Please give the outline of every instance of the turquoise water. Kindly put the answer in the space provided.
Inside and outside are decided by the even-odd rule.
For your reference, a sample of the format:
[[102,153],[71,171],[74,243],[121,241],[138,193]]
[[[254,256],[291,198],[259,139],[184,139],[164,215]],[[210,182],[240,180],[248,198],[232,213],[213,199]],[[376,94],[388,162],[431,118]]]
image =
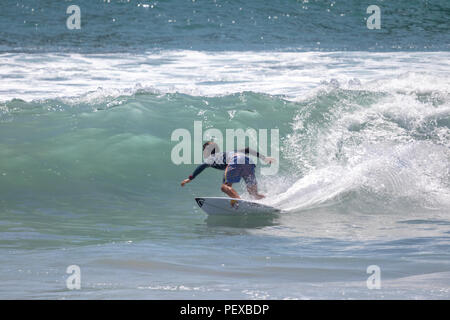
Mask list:
[[[68,31],[65,27],[67,3],[46,1],[9,1],[0,14],[0,217],[0,297],[10,299],[192,299],[450,299],[450,107],[448,3],[444,1],[388,2],[277,1],[264,4],[254,1],[78,1],[82,14],[82,30]],[[267,195],[266,203],[283,209],[283,214],[266,218],[209,218],[195,205],[195,196],[220,196],[221,172],[209,168],[182,189],[179,183],[195,170],[195,164],[176,165],[171,161],[172,133],[179,128],[193,132],[194,121],[202,121],[203,129],[278,129],[280,138],[279,174],[265,177],[257,168],[260,190]],[[382,29],[369,31],[365,26],[366,7],[377,3],[382,9]],[[81,290],[68,290],[66,268],[77,264],[81,270]],[[367,289],[368,266],[377,265],[381,271],[381,289]],[[239,184],[236,188],[246,198],[245,186]]]

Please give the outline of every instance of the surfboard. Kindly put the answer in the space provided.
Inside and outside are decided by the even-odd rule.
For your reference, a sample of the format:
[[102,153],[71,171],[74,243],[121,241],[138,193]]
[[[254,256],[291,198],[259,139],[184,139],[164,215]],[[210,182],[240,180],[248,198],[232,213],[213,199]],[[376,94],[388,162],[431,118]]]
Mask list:
[[280,210],[273,207],[256,202],[249,201],[240,199],[236,199],[223,197],[197,197],[195,199],[199,207],[205,212],[209,215],[258,215],[271,214],[280,212]]

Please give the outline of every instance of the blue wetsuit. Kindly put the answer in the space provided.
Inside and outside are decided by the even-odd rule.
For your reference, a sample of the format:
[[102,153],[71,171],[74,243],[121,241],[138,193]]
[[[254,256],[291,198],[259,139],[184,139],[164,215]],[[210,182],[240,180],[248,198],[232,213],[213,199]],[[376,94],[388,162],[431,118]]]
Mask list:
[[191,181],[206,168],[210,167],[221,170],[225,170],[223,179],[223,183],[238,183],[242,177],[247,185],[256,185],[255,170],[256,166],[247,155],[250,154],[264,159],[265,157],[249,148],[246,148],[242,150],[229,152],[221,152],[213,154],[205,160],[205,162],[198,166],[189,178]]

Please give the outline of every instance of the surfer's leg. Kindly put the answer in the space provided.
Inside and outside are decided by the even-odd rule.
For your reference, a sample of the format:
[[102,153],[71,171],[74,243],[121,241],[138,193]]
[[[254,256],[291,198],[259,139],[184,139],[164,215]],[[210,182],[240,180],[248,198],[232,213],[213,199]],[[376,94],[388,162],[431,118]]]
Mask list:
[[245,183],[246,181],[247,189],[250,195],[257,199],[261,199],[265,197],[264,195],[258,193],[257,187],[257,183],[255,173],[255,165],[253,164],[247,164],[249,165],[245,165],[245,169],[243,171],[244,175],[243,176]]
[[221,191],[225,193],[231,198],[235,198],[240,199],[240,197],[238,193],[232,188],[232,184],[230,183],[223,183],[221,187]]
[[256,184],[254,185],[247,186],[247,189],[250,195],[259,200],[260,199],[265,198],[265,196],[261,194],[259,194],[257,190],[257,186]]
[[240,180],[239,167],[235,164],[229,164],[225,170],[224,174],[223,181],[221,188],[222,192],[226,193],[229,197],[233,198],[237,198],[240,199],[240,197],[238,193],[232,188],[232,184],[234,183],[238,183]]

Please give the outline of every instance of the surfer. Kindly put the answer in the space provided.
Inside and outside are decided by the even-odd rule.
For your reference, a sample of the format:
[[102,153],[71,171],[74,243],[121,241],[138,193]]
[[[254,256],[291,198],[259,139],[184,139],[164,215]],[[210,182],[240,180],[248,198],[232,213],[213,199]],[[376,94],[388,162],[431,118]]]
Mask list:
[[182,181],[180,186],[183,186],[191,181],[206,168],[210,167],[221,170],[225,170],[221,190],[230,197],[240,199],[239,194],[233,189],[232,184],[238,183],[242,177],[246,184],[249,194],[256,199],[261,199],[266,197],[258,192],[257,187],[257,183],[255,175],[255,165],[248,156],[249,154],[257,157],[270,164],[276,160],[273,158],[267,157],[247,147],[247,148],[241,150],[226,152],[221,152],[218,146],[215,142],[209,141],[203,145],[203,153],[205,161],[195,169],[193,173],[189,178]]

